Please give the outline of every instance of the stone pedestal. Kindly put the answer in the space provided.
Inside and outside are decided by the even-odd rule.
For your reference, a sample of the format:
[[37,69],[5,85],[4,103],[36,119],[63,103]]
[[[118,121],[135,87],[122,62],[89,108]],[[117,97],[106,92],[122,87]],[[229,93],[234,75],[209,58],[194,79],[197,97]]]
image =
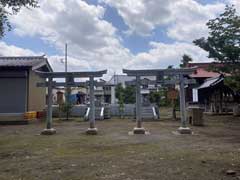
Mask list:
[[86,132],[87,135],[97,135],[98,130],[96,129],[98,128],[88,128]]
[[133,134],[145,134],[146,132],[144,128],[142,126],[141,128],[135,127],[133,130]]
[[233,109],[233,115],[236,116],[240,116],[240,104],[238,104],[234,106]]
[[56,134],[56,130],[53,128],[49,129],[44,129],[41,133],[41,135],[52,135]]
[[190,128],[188,127],[179,127],[178,129],[178,133],[183,134],[192,134],[192,132]]
[[188,119],[190,124],[192,124],[194,126],[204,126],[204,122],[203,115],[204,109],[196,106],[190,106],[189,108],[188,106],[187,117]]

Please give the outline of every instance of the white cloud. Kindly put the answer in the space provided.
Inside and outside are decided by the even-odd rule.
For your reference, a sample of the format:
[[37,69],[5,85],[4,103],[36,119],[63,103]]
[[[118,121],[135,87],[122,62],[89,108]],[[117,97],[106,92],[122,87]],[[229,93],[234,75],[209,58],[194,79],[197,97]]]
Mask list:
[[172,8],[173,16],[174,21],[172,22],[167,30],[167,33],[170,38],[180,41],[185,41],[190,42],[194,40],[195,39],[205,36],[207,36],[208,32],[208,30],[206,24],[207,23],[209,19],[211,19],[215,18],[217,14],[218,14],[224,10],[225,5],[222,3],[211,4],[203,5],[192,0],[181,0],[171,6]]
[[118,13],[123,19],[125,23],[129,28],[129,33],[136,33],[144,36],[146,35],[150,35],[152,30],[157,26],[162,25],[168,24],[171,20],[172,16],[171,7],[170,9],[171,4],[176,2],[178,0],[126,0],[100,0],[100,2],[103,2],[117,9]]
[[[199,62],[210,61],[207,57],[207,53],[198,47],[188,43],[179,43],[177,42],[173,44],[166,44],[158,42],[150,42],[151,48],[148,52],[144,52],[140,53],[135,56],[132,55],[131,60],[128,56],[129,61],[125,64],[123,64],[119,67],[117,72],[120,73],[122,70],[122,68],[133,69],[148,69],[165,68],[169,65],[173,65],[176,67],[178,67],[181,58],[184,53],[189,55],[193,58],[194,62]],[[4,42],[0,42],[0,55],[5,56],[24,56],[41,55],[44,53],[37,53],[30,50],[8,45]],[[89,65],[88,61],[83,61],[72,57],[68,57],[68,68],[72,71],[89,71],[94,70]],[[48,56],[48,59],[55,72],[56,71],[64,71],[64,57],[56,55],[54,56]],[[100,65],[104,69],[108,69],[108,75],[104,76],[107,80],[113,73],[115,69],[107,68],[107,64],[104,68]],[[115,60],[111,60],[107,63],[115,63]],[[119,55],[119,59],[125,56]],[[108,59],[112,59],[109,57],[102,57]]]
[[126,24],[128,25],[129,29],[128,34],[135,33],[142,35],[147,35],[151,34],[154,29],[168,26],[167,27],[167,35],[171,38],[175,40],[186,41],[192,41],[192,40],[206,35],[208,31],[207,30],[206,23],[209,19],[214,17],[225,8],[223,3],[208,4],[204,5],[199,3],[194,0],[149,0],[128,0],[130,1],[122,0],[101,0],[101,2],[104,2],[109,5],[116,8],[119,14],[123,19]]
[[[85,1],[79,0],[78,1],[74,0],[42,0],[40,3],[41,8],[31,10],[25,9],[16,16],[13,16],[11,20],[15,27],[14,32],[22,36],[32,36],[41,38],[53,45],[58,49],[63,50],[65,42],[68,42],[69,46],[68,52],[70,57],[77,59],[85,65],[82,66],[86,67],[86,63],[88,64],[87,68],[96,69],[103,69],[107,68],[112,69],[115,71],[119,70],[131,57],[130,51],[121,45],[120,38],[116,34],[117,29],[110,23],[104,20],[103,17],[105,10],[102,6],[89,5]],[[78,70],[75,67],[74,70]]]
[[237,10],[238,14],[240,14],[240,1],[238,0],[228,0],[226,1],[230,4],[236,5],[235,6]]
[[[69,68],[72,71],[96,70],[107,69],[110,75],[114,72],[120,73],[123,68],[129,68],[133,69],[140,68],[164,68],[170,65],[178,65],[183,54],[189,54],[196,62],[209,61],[207,58],[207,53],[189,42],[206,34],[205,22],[210,18],[215,16],[223,6],[224,4],[202,5],[192,0],[140,0],[136,1],[132,0],[127,1],[119,0],[100,0],[117,8],[120,15],[121,15],[132,32],[144,35],[149,35],[154,28],[163,25],[169,25],[167,30],[168,36],[176,40],[174,44],[166,44],[159,42],[150,42],[151,48],[148,52],[143,52],[133,55],[130,50],[126,48],[122,45],[121,38],[117,34],[117,29],[110,23],[103,19],[105,11],[104,7],[97,5],[90,5],[82,0],[50,0],[52,1],[41,0],[41,8],[32,10],[25,9],[17,16],[13,16],[11,20],[15,27],[14,32],[21,36],[31,36],[43,39],[58,49],[63,50],[65,42],[68,42]],[[31,55],[40,53],[14,46],[10,46],[2,42],[0,45],[0,54],[5,55]],[[64,71],[64,64],[60,62],[63,57],[58,55],[48,57],[51,65],[55,71]]]
[[9,45],[4,42],[0,42],[0,56],[28,56],[39,55],[43,55],[43,53],[36,53],[28,49],[21,48],[13,45]]
[[[35,52],[29,49],[26,49],[12,45],[9,45],[4,42],[0,42],[0,56],[40,56],[45,54],[42,52]],[[71,71],[79,71],[79,69],[84,70],[90,70],[90,68],[87,62],[75,59],[76,58],[69,57],[68,60],[68,66]],[[54,56],[47,56],[48,60],[54,71],[64,71],[65,69],[64,62],[64,58],[65,57],[56,55]]]
[[173,44],[166,44],[159,42],[151,42],[150,44],[152,48],[148,51],[150,52],[139,53],[128,65],[128,67],[130,67],[134,69],[139,69],[143,68],[144,69],[163,68],[167,68],[167,66],[172,65],[176,67],[177,68],[183,55],[183,54],[187,54],[191,56],[192,57],[194,62],[208,62],[211,60],[207,58],[208,53],[204,51],[198,47],[188,43],[181,43],[177,42]]

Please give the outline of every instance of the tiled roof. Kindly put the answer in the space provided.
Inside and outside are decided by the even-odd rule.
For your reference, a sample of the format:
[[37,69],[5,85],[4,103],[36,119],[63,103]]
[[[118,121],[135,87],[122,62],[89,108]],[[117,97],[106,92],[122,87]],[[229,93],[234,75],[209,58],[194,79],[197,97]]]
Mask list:
[[203,68],[197,68],[196,72],[195,73],[190,75],[190,77],[195,78],[206,78],[219,77],[220,73],[209,71],[208,71]]
[[206,88],[213,86],[214,86],[219,83],[223,81],[224,79],[222,75],[219,75],[221,76],[206,79],[203,84],[198,87],[197,89],[201,89]]
[[200,68],[209,68],[211,66],[216,67],[220,67],[224,66],[224,64],[216,62],[201,62],[203,63],[199,62],[201,63],[189,63],[188,62],[187,67],[196,67],[196,66]]
[[45,65],[47,65],[50,70],[51,68],[48,62],[46,57],[42,56],[11,56],[13,57],[7,56],[0,56],[0,67],[32,67],[32,69],[39,68]]
[[211,66],[214,67],[222,67],[223,65],[222,63],[212,62],[204,62],[202,63],[190,63],[186,66],[189,67],[197,67],[197,69],[195,73],[190,75],[190,77],[195,78],[206,78],[219,77],[220,73],[219,73],[212,71],[208,71],[208,70]]

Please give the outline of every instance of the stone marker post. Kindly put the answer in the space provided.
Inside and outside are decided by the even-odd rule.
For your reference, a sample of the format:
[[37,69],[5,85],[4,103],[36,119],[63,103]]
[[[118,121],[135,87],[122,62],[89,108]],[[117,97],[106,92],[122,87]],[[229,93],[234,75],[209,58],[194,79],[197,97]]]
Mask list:
[[52,135],[56,133],[56,130],[52,128],[52,103],[53,103],[52,101],[53,97],[52,95],[53,81],[52,77],[49,77],[48,80],[48,100],[47,115],[46,129],[45,129],[40,133],[43,135]]

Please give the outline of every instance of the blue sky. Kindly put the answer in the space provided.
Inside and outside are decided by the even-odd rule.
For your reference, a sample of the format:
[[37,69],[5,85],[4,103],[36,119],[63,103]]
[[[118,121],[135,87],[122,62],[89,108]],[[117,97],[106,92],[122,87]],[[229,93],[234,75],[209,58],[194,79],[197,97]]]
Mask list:
[[103,69],[108,68],[111,73],[116,72],[121,72],[121,68],[127,67],[132,68],[161,68],[170,65],[178,66],[181,56],[186,53],[192,56],[195,61],[208,61],[207,57],[207,53],[192,44],[192,40],[203,36],[207,36],[207,29],[205,23],[211,18],[215,18],[219,13],[223,12],[225,4],[233,2],[238,10],[240,3],[236,0],[171,0],[167,1],[163,0],[131,0],[127,1],[121,0],[67,0],[40,0],[41,7],[33,10],[24,9],[16,16],[10,17],[13,30],[7,33],[5,37],[1,40],[1,45],[4,50],[0,51],[0,55],[23,55],[46,54],[49,58],[49,60],[55,70],[59,71],[63,70],[62,65],[58,60],[62,58],[64,50],[64,43],[68,41],[69,49],[69,66],[72,71],[81,70]]

